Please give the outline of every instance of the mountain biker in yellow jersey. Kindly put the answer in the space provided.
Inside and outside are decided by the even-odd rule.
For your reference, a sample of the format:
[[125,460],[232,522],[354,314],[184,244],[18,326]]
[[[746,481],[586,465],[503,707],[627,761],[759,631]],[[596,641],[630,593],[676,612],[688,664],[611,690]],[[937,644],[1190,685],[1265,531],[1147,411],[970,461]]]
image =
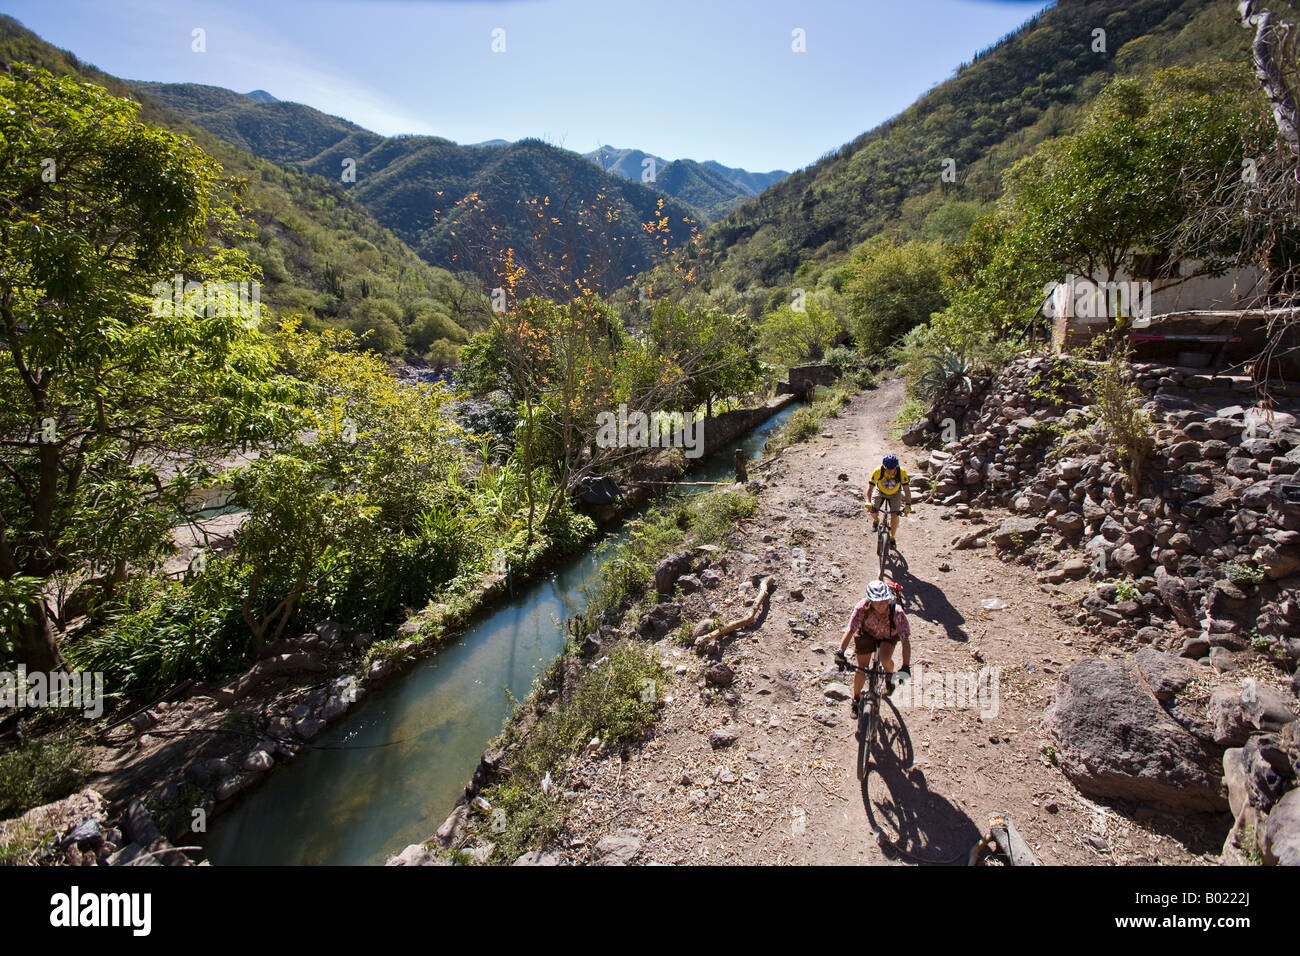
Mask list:
[[[892,496],[898,494],[901,488],[905,498],[905,507],[902,513],[910,513],[912,500],[909,476],[895,455],[889,454],[884,457],[881,465],[871,474],[868,489],[873,526],[873,533],[878,530],[879,518],[878,513],[884,502],[885,496]],[[899,518],[899,512],[896,508],[891,512],[890,543],[894,544]]]
[[[848,664],[845,655],[850,639],[854,641],[857,660],[859,668],[869,668],[872,653],[879,647],[879,655],[882,669],[888,674],[884,692],[887,697],[896,685],[897,676],[894,671],[893,652],[896,643],[901,640],[903,659],[901,673],[910,676],[910,626],[898,598],[901,586],[875,579],[868,584],[865,597],[855,606],[835,658],[842,670]],[[863,670],[856,670],[854,676],[851,712],[855,720],[859,715],[859,698],[865,678]]]

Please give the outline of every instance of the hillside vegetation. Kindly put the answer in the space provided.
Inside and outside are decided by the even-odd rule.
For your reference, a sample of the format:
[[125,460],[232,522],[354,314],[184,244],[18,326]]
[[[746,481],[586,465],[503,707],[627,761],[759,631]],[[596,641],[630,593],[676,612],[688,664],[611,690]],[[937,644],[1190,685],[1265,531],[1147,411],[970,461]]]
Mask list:
[[[699,271],[703,287],[727,295],[794,284],[810,287],[861,242],[882,231],[910,238],[961,241],[975,216],[1001,195],[1003,172],[1047,140],[1071,131],[1108,80],[1116,76],[1141,76],[1167,66],[1245,61],[1249,34],[1237,23],[1235,4],[1213,0],[1062,0],[962,67],[902,113],[779,182],[708,229],[700,245]],[[1105,30],[1105,52],[1094,52],[1096,29]],[[950,158],[954,182],[941,179]]]
[[341,183],[302,171],[287,169],[250,154],[240,144],[191,125],[178,114],[117,79],[46,43],[11,18],[0,16],[0,64],[26,63],[103,86],[112,93],[141,101],[140,119],[190,138],[219,163],[228,176],[244,181],[242,203],[252,222],[251,234],[231,240],[261,269],[261,302],[276,311],[302,313],[310,327],[338,327],[369,335],[368,344],[383,352],[450,360],[471,332],[485,325],[489,309],[475,279],[429,265],[347,193]]
[[[430,263],[445,268],[471,271],[491,287],[499,286],[498,263],[505,249],[514,249],[516,263],[546,273],[548,258],[561,247],[582,261],[575,271],[594,279],[600,292],[612,291],[655,262],[665,237],[673,249],[689,241],[702,215],[694,206],[635,181],[609,174],[577,154],[532,138],[505,144],[465,146],[433,136],[384,137],[300,104],[261,101],[223,89],[198,85],[138,83],[134,87],[217,136],[269,161],[320,175],[342,185],[348,194]],[[538,291],[572,295],[571,277],[550,279]],[[539,221],[531,202],[550,198],[548,214]],[[650,236],[642,224],[666,220],[665,228]],[[354,182],[343,181],[352,170]]]

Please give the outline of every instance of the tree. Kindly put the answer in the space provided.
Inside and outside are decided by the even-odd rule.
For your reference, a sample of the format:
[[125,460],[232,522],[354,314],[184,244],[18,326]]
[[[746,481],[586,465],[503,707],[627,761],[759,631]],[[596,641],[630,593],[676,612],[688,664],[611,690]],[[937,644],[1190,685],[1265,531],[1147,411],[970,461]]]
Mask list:
[[659,366],[657,382],[652,391],[640,399],[664,410],[678,405],[683,413],[704,406],[706,414],[712,416],[714,400],[746,393],[759,383],[761,372],[756,353],[756,335],[747,317],[704,306],[690,308],[680,303],[664,301],[654,305],[647,339]]
[[[232,234],[237,221],[229,184],[216,164],[190,141],[136,120],[138,105],[95,86],[18,66],[0,81],[0,282],[0,472],[0,581],[40,581],[22,597],[15,655],[32,669],[49,670],[61,662],[54,627],[61,611],[55,577],[99,574],[118,582],[130,567],[152,565],[169,549],[173,516],[185,511],[193,490],[213,476],[221,459],[237,446],[269,441],[291,425],[292,384],[272,378],[272,351],[260,337],[250,309],[220,292],[254,277],[244,254],[210,245],[209,238]],[[191,282],[176,296],[175,276]]]
[[913,327],[927,321],[948,303],[943,281],[945,248],[940,241],[900,243],[886,236],[877,236],[861,245],[854,254],[852,274],[846,285],[849,307],[848,326],[862,353],[882,352]]
[[1101,92],[1081,131],[1045,147],[1018,163],[1008,174],[1008,195],[1004,202],[1015,223],[1007,239],[1024,259],[1055,264],[1061,271],[1086,276],[1103,285],[1114,282],[1122,269],[1132,277],[1141,273],[1133,257],[1147,253],[1171,267],[1167,237],[1191,213],[1182,184],[1189,176],[1198,179],[1231,168],[1241,171],[1243,136],[1251,112],[1242,70],[1218,68],[1195,71],[1171,67],[1146,80],[1118,79]]
[[405,541],[428,535],[431,516],[463,515],[455,530],[458,542],[438,541],[448,566],[472,535],[464,519],[462,459],[456,445],[461,433],[449,411],[451,395],[442,385],[405,385],[392,378],[379,354],[359,349],[354,334],[330,330],[318,336],[300,331],[297,322],[289,319],[274,336],[286,370],[304,383],[309,395],[300,430],[269,453],[236,473],[234,502],[249,513],[238,535],[236,555],[244,584],[243,617],[257,643],[277,638],[297,611],[302,600],[331,577],[363,578],[350,589],[364,592],[371,603],[398,590],[399,568],[384,559]]
[[804,361],[820,361],[843,329],[838,317],[815,296],[808,296],[801,311],[787,305],[764,316],[761,323],[759,337],[764,352],[782,366],[792,366]]
[[1183,202],[1191,212],[1176,228],[1170,242],[1179,255],[1200,258],[1210,270],[1254,267],[1264,272],[1260,303],[1269,309],[1266,342],[1252,365],[1255,380],[1267,396],[1269,379],[1280,370],[1285,378],[1299,350],[1296,316],[1300,313],[1300,231],[1295,210],[1300,209],[1300,143],[1297,132],[1297,104],[1300,100],[1300,66],[1296,58],[1296,28],[1267,11],[1258,12],[1253,2],[1239,4],[1243,25],[1254,29],[1251,57],[1256,78],[1265,94],[1255,100],[1253,113],[1244,123],[1239,164],[1216,171],[1192,168],[1182,178]]

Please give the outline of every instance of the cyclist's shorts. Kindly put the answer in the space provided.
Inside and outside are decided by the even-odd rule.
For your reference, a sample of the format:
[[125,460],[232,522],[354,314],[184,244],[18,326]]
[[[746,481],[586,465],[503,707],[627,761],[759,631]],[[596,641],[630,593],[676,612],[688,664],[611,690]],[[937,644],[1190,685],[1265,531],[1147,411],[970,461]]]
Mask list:
[[883,510],[887,497],[891,506],[897,513],[901,513],[903,506],[894,495],[886,495],[877,488],[871,493],[871,506],[878,510]]
[[896,643],[897,639],[889,640],[882,640],[872,637],[861,630],[854,637],[855,652],[859,655],[869,655],[875,651],[878,645],[892,645]]

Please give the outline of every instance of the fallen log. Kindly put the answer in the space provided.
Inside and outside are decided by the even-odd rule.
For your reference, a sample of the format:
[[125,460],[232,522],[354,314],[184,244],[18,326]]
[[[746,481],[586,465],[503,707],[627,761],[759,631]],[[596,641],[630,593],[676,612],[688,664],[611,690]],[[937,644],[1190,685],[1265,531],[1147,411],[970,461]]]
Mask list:
[[775,577],[770,575],[763,578],[754,604],[749,613],[744,616],[724,624],[698,638],[694,644],[698,648],[711,641],[715,641],[740,629],[751,627],[762,614],[768,605],[771,594],[775,587]]

